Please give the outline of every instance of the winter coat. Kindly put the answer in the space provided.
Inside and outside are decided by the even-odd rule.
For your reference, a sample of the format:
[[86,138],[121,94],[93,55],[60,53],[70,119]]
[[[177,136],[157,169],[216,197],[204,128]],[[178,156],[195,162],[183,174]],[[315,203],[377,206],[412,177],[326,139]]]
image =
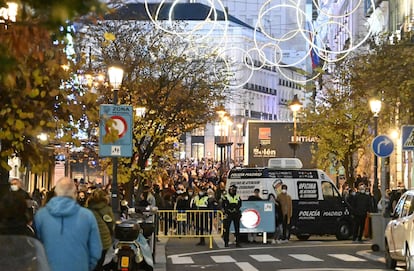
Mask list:
[[293,212],[292,204],[292,200],[290,195],[282,193],[281,193],[277,195],[277,200],[280,204],[280,207],[282,211],[283,216],[287,216],[287,223],[290,224],[290,220],[292,216],[292,210]]
[[35,237],[34,231],[33,230],[31,226],[26,224],[24,221],[20,221],[16,219],[17,220],[13,220],[1,221],[0,224],[0,235],[23,235],[31,237]]
[[73,198],[57,196],[51,199],[47,204],[36,213],[34,220],[35,231],[38,238],[44,245],[49,264],[52,271],[66,271],[70,270],[83,271],[93,270],[101,256],[102,248],[97,222],[95,217],[91,211],[80,206]]
[[351,201],[351,214],[357,216],[366,216],[368,212],[372,211],[371,210],[371,196],[364,193],[357,192],[356,194],[352,196]]
[[[114,230],[114,217],[112,209],[106,202],[102,202],[96,203],[93,202],[88,204],[88,209],[92,210],[98,224],[102,245],[104,250],[105,250],[109,249],[112,244],[112,233]],[[110,217],[111,221],[105,221],[105,219],[109,219]]]

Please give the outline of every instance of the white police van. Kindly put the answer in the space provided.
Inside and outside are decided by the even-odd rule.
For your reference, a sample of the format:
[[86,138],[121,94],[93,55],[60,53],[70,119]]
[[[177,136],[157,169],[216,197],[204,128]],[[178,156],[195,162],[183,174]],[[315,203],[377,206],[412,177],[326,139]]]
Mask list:
[[302,162],[296,158],[274,158],[269,160],[268,167],[254,168],[233,168],[229,172],[226,184],[226,188],[233,184],[237,186],[237,192],[243,200],[247,199],[249,195],[252,195],[255,188],[259,188],[263,200],[274,200],[277,196],[281,184],[286,184],[288,188],[288,194],[292,197],[293,213],[291,221],[291,234],[295,234],[300,240],[306,240],[312,235],[328,235],[335,234],[338,240],[348,239],[351,235],[352,227],[352,223],[348,206],[342,198],[334,183],[322,170],[316,169],[302,169]]

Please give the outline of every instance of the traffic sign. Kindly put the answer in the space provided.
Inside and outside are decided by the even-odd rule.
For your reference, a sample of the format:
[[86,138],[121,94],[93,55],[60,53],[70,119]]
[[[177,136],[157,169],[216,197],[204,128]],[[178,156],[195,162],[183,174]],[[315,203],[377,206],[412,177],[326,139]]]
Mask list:
[[[125,105],[118,105],[104,104],[100,106],[100,118],[99,157],[132,157],[132,137],[133,115],[133,107]],[[106,134],[108,134],[110,130],[116,130],[118,134],[118,138],[113,142],[106,142],[105,138]]]
[[406,126],[402,126],[402,150],[407,151],[414,150],[414,125],[404,125]]
[[391,138],[386,135],[379,135],[373,139],[372,144],[372,149],[376,156],[381,157],[387,157],[392,153],[394,148],[394,144]]

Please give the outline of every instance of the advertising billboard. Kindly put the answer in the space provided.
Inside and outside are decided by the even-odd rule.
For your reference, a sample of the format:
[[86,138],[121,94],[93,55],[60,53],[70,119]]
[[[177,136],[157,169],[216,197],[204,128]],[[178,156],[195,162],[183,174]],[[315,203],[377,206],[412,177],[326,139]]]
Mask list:
[[312,162],[311,150],[312,146],[316,147],[316,137],[312,138],[301,136],[300,129],[300,124],[297,124],[296,151],[294,152],[292,147],[293,137],[293,122],[264,121],[250,120],[247,123],[247,128],[245,152],[245,165],[262,167],[267,166],[269,158],[286,157],[293,157],[294,155],[302,161],[304,168],[312,168],[316,167],[316,164]]

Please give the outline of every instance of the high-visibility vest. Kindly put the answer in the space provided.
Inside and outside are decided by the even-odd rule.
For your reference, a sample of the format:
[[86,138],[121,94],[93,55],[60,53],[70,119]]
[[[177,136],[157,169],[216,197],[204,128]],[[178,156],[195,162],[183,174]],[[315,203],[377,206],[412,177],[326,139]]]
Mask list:
[[195,205],[198,207],[202,207],[207,208],[208,204],[208,196],[205,196],[201,197],[197,196],[197,198],[195,200]]
[[225,196],[229,203],[230,204],[237,204],[239,202],[240,196],[236,194],[233,198],[231,195],[227,194]]

